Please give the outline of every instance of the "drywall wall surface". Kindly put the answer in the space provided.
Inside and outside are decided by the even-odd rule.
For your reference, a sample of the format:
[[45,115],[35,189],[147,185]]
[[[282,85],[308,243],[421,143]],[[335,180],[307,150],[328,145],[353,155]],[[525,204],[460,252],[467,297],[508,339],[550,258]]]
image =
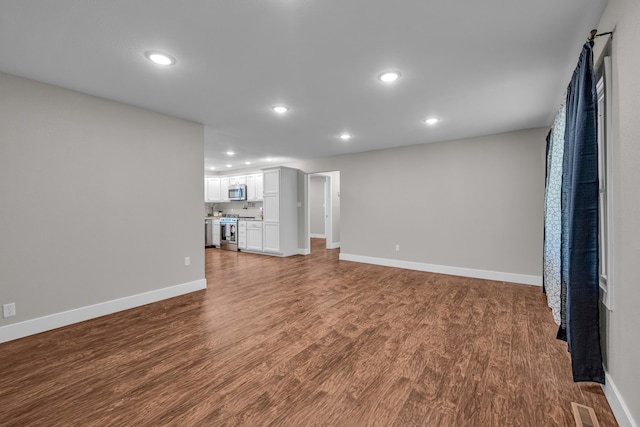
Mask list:
[[[295,162],[288,165],[308,172],[340,171],[340,236],[341,252],[361,256],[526,275],[540,276],[543,232],[544,154],[545,139],[548,129],[542,128],[460,140]],[[401,251],[394,250],[397,244]]]
[[[0,320],[2,326],[204,279],[203,220],[202,210],[203,178],[203,126],[141,109],[6,74],[0,73],[0,259],[0,298],[2,303],[16,302],[17,316]],[[184,266],[184,257],[190,257],[190,266]]]
[[311,175],[310,178],[309,190],[310,206],[310,232],[312,236],[316,236],[325,237],[325,187],[326,177],[324,176]]
[[[611,40],[612,74],[612,139],[613,181],[608,184],[613,196],[613,248],[610,284],[613,295],[613,311],[605,311],[604,350],[609,383],[605,387],[607,391],[615,390],[615,396],[609,392],[608,396],[613,408],[622,402],[625,412],[622,417],[620,407],[616,415],[621,425],[640,425],[640,370],[637,363],[640,358],[640,288],[638,284],[640,251],[640,193],[638,189],[640,182],[640,122],[640,82],[637,77],[640,64],[638,49],[640,42],[640,2],[633,0],[610,0],[598,26],[599,32],[615,31]],[[596,39],[594,49],[597,61],[606,41],[605,37]]]

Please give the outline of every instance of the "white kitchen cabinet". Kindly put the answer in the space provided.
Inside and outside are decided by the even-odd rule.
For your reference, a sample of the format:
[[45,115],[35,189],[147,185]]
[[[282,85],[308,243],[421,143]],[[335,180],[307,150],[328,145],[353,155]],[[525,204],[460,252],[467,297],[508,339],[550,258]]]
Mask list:
[[263,175],[264,174],[260,173],[256,175],[256,200],[263,200],[263,190],[264,184],[263,186],[264,180]]
[[217,202],[222,200],[221,191],[221,187],[220,183],[221,181],[220,177],[205,177],[205,202]]
[[221,241],[221,237],[220,220],[213,220],[213,241],[212,243],[214,247],[219,248],[220,246]]
[[280,194],[280,176],[281,168],[277,168],[275,169],[268,169],[263,171],[264,183],[263,194]]
[[280,227],[278,223],[272,223],[264,222],[263,224],[264,246],[263,251],[269,253],[274,253],[281,254],[280,241]]
[[262,173],[257,173],[255,174],[250,174],[246,176],[247,194],[247,201],[258,201],[263,200],[263,178]]
[[230,178],[228,177],[222,177],[220,186],[221,188],[221,201],[229,202],[229,186]]
[[[229,202],[228,190],[236,185],[247,185],[247,201],[263,201],[263,176],[262,172],[245,175],[223,176],[205,176],[204,181],[204,199],[205,203]],[[277,179],[279,175],[274,176]],[[279,192],[275,190],[274,194]]]
[[274,221],[279,222],[280,216],[280,194],[266,194],[263,198],[263,221]]
[[238,221],[238,249],[243,250],[247,249],[247,221]]
[[247,250],[263,252],[263,223],[259,221],[247,221],[246,248]]
[[257,174],[251,174],[246,176],[247,194],[247,201],[257,201],[256,182]]
[[298,226],[297,197],[297,170],[284,167],[263,169],[264,183],[263,206],[263,244],[265,253],[271,253],[283,256],[290,256],[298,253],[297,230]]
[[245,175],[237,175],[235,176],[230,176],[229,179],[230,179],[229,184],[230,186],[241,185],[246,185],[247,181],[247,176]]

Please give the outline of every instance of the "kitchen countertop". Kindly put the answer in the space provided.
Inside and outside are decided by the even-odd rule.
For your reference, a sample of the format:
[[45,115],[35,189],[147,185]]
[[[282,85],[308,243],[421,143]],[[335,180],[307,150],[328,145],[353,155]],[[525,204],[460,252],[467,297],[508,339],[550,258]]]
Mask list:
[[[262,222],[263,220],[264,219],[252,218],[237,218],[239,222],[240,221],[258,221]],[[219,220],[225,217],[205,217],[205,220]]]

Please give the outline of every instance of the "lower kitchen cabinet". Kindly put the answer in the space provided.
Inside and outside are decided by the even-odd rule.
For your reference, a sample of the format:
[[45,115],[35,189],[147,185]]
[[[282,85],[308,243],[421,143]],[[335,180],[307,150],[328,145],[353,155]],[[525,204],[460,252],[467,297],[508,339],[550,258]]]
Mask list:
[[246,249],[253,251],[263,251],[263,223],[255,221],[247,221],[246,240]]
[[267,223],[263,223],[264,232],[264,246],[263,251],[270,253],[281,253],[280,244],[280,227],[279,223]]
[[220,220],[213,220],[213,246],[217,248],[219,248],[221,243],[221,237]]
[[238,245],[238,249],[243,250],[247,249],[247,221],[239,221],[238,224],[238,239],[237,241]]

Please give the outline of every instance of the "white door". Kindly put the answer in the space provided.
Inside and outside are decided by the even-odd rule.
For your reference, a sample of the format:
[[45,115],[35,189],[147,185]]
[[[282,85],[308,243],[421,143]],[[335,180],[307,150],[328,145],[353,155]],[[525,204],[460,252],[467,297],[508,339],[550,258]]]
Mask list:
[[327,176],[325,180],[324,187],[324,208],[325,230],[325,234],[326,238],[325,243],[327,248],[332,248],[334,244],[333,240],[333,236],[334,232],[332,224],[332,211],[333,207],[332,202],[332,192],[331,177]]

